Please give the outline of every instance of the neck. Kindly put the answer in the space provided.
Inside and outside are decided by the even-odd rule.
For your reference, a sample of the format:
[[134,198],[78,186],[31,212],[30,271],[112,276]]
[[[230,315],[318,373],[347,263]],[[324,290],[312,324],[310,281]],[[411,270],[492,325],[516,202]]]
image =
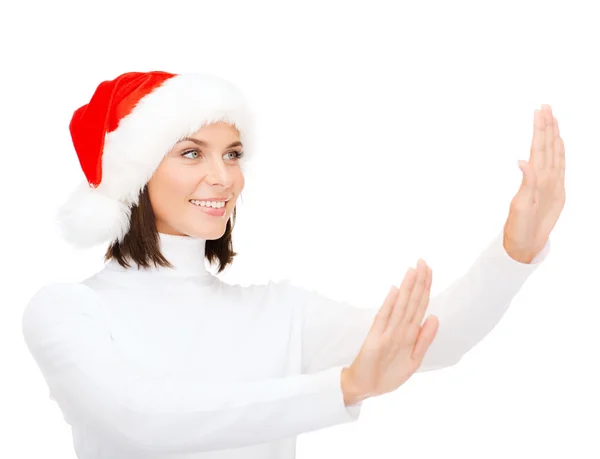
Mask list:
[[122,271],[133,271],[159,275],[197,277],[209,279],[215,277],[205,268],[205,254],[206,240],[197,237],[173,235],[159,232],[159,249],[163,256],[171,263],[172,267],[152,266],[148,268],[138,267],[135,263],[131,263],[129,268],[122,267],[115,259],[111,259],[106,266],[107,268]]

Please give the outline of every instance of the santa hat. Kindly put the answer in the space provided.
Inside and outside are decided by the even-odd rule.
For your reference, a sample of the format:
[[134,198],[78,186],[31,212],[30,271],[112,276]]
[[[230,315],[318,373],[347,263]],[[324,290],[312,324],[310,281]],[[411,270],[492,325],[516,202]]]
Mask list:
[[70,132],[77,155],[86,180],[75,189],[58,213],[59,226],[64,238],[77,247],[84,248],[107,242],[122,241],[129,228],[130,208],[138,203],[139,195],[164,157],[177,142],[208,124],[221,121],[234,125],[239,131],[245,154],[243,161],[247,161],[252,149],[252,116],[240,91],[229,81],[211,74],[175,74],[158,71],[125,73],[112,80],[100,83],[89,103],[75,110],[70,125]]

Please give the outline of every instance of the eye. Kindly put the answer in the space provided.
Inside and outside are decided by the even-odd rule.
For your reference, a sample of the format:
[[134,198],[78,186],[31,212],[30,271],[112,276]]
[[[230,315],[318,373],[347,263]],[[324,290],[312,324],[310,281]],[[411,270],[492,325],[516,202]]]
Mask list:
[[[198,158],[200,153],[199,151],[195,149],[190,149],[192,150],[187,150],[182,153],[182,156],[187,157],[191,159],[196,159]],[[242,151],[231,151],[226,154],[235,155],[235,159],[238,160],[244,157],[244,152]],[[195,154],[195,156],[191,157],[187,156],[185,156],[189,154]]]
[[235,154],[235,158],[238,160],[244,157],[244,152],[242,151],[232,151],[228,153],[231,154]]
[[[182,156],[184,156],[190,153],[195,153],[197,155],[199,154],[198,150],[187,150],[182,153]],[[192,159],[196,159],[194,158],[189,158]],[[197,156],[196,157],[197,159]]]

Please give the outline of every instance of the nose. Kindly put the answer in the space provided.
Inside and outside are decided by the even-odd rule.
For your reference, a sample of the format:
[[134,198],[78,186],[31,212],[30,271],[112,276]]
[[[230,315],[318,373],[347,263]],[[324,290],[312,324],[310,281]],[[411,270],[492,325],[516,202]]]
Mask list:
[[229,171],[226,165],[221,161],[213,161],[209,167],[206,176],[205,180],[211,185],[221,185],[224,189],[231,187],[233,179],[232,175]]

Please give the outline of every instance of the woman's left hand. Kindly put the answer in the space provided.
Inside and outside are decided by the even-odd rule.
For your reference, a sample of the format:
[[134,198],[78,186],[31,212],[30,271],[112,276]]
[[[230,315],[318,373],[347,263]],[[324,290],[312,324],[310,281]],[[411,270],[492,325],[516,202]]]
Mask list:
[[565,205],[565,150],[556,119],[553,115],[549,105],[542,105],[542,109],[534,112],[534,129],[529,161],[519,161],[519,167],[524,175],[520,188],[510,204],[509,215],[504,227],[504,248],[510,257],[522,263],[530,263],[544,247]]

